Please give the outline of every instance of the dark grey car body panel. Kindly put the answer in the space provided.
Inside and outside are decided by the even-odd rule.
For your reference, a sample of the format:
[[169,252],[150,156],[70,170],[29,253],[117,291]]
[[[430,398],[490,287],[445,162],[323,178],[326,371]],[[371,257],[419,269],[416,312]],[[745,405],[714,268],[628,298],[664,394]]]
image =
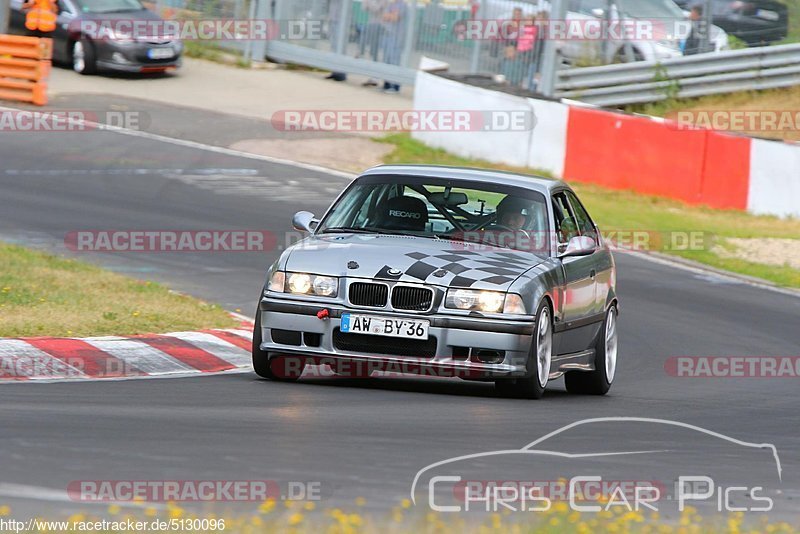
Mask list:
[[[304,272],[340,277],[339,298],[330,299],[265,292],[261,300],[263,350],[289,354],[327,354],[344,357],[366,357],[362,354],[341,354],[324,343],[319,349],[304,347],[282,347],[269,342],[269,327],[287,328],[289,317],[308,318],[295,328],[311,328],[324,337],[330,335],[343,311],[378,313],[382,315],[423,317],[431,321],[431,332],[448,344],[439,347],[432,363],[479,369],[494,377],[522,371],[529,352],[537,307],[546,299],[553,313],[554,345],[552,376],[557,376],[570,369],[594,370],[594,347],[608,307],[617,301],[615,265],[611,252],[602,240],[594,254],[559,259],[554,245],[549,255],[493,247],[479,253],[464,254],[463,243],[405,235],[314,234],[284,251],[270,271]],[[558,191],[571,190],[565,182],[503,172],[448,167],[403,165],[375,167],[360,176],[414,176],[507,185],[537,191],[549,199]],[[417,284],[433,288],[437,294],[432,309],[426,312],[402,312],[390,309],[372,310],[352,306],[347,300],[347,289],[352,281],[383,280],[391,284]],[[451,287],[504,291],[521,295],[528,315],[506,315],[444,308],[444,294]],[[509,356],[503,364],[491,365],[452,361],[449,347],[460,346],[475,346],[476,338],[472,333],[487,339],[480,345],[505,350]],[[466,277],[473,283],[463,286],[464,273],[434,277],[432,268],[450,260],[472,271],[484,261],[495,261],[506,260],[504,276]],[[552,202],[547,201],[550,234],[556,239]],[[314,316],[322,307],[330,311],[330,318],[326,326]],[[397,277],[386,276],[386,266],[401,272]]]

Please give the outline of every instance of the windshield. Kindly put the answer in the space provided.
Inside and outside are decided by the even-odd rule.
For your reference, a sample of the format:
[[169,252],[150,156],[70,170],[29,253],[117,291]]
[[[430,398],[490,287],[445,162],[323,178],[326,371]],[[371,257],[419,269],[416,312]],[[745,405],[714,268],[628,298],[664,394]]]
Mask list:
[[628,17],[640,19],[685,19],[684,13],[673,0],[617,0],[617,4],[621,11]]
[[135,11],[139,11],[144,9],[143,5],[137,0],[77,0],[76,3],[81,11],[87,13],[109,13]]
[[319,226],[318,233],[334,233],[338,232],[403,234],[435,239],[447,239],[527,251],[545,255],[549,252],[548,219],[545,197],[537,192],[521,188],[482,183],[429,178],[369,176],[358,179],[339,199]]

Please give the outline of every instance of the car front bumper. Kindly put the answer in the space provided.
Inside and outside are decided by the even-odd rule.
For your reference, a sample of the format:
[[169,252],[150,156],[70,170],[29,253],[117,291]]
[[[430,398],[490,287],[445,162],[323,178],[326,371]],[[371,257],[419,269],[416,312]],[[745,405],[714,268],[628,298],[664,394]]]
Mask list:
[[[122,42],[110,40],[104,41],[95,41],[95,48],[97,56],[97,67],[102,70],[134,73],[163,71],[169,69],[175,69],[181,66],[182,44],[175,42],[159,44],[155,44],[140,42]],[[168,58],[158,59],[152,59],[148,57],[148,50],[162,50],[171,49],[174,55]]]
[[[262,343],[260,349],[274,355],[293,355],[306,357],[319,362],[343,360],[367,361],[370,369],[406,372],[426,372],[431,369],[436,375],[478,379],[524,374],[533,336],[533,320],[505,320],[437,314],[406,314],[381,310],[376,311],[360,308],[350,308],[341,304],[315,303],[278,298],[263,297],[260,302]],[[369,347],[347,350],[337,343],[342,312],[387,317],[430,320],[429,338],[435,338],[435,353],[422,356],[410,354],[387,354],[392,350],[370,351]],[[272,329],[301,333],[292,344],[275,342]],[[485,357],[494,353],[491,363],[480,360],[479,354]],[[381,338],[402,344],[404,340],[397,338]],[[322,310],[328,310],[323,319],[317,316]]]

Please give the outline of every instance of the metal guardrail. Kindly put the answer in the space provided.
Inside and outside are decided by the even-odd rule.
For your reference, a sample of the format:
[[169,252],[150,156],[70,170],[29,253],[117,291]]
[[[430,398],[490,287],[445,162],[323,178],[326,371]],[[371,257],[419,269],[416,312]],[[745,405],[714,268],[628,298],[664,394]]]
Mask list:
[[768,89],[800,85],[800,44],[754,48],[689,56],[664,60],[568,69],[559,71],[555,97],[572,99],[600,106],[608,106],[655,102],[672,98],[687,98],[740,91]]
[[336,72],[341,72],[364,75],[374,79],[385,80],[404,85],[414,85],[416,77],[416,70],[400,66],[351,57],[346,55],[328,51],[320,50],[278,41],[271,41],[266,52],[270,59],[285,62],[291,62]]

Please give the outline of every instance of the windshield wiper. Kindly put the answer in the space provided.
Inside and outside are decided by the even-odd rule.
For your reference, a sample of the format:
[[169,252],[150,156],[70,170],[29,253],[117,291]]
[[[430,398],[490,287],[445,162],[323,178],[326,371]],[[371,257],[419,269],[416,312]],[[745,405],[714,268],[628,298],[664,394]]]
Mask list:
[[371,228],[342,227],[335,227],[333,228],[328,228],[324,229],[321,233],[352,233],[373,234],[377,234],[390,233],[379,230]]

